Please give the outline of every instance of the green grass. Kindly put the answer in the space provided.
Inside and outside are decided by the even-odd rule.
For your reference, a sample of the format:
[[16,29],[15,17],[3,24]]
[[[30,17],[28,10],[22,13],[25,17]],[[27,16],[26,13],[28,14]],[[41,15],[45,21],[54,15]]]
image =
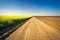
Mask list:
[[0,30],[2,30],[13,25],[16,25],[17,23],[21,23],[31,18],[32,17],[29,17],[27,18],[16,19],[13,19],[5,21],[0,21]]

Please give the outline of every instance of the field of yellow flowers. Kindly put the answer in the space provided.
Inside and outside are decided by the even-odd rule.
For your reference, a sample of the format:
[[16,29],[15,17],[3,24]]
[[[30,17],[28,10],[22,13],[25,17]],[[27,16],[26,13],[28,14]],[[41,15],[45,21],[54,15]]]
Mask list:
[[29,19],[30,18],[32,17],[30,16],[0,16],[0,30],[5,29],[3,28],[9,27],[18,23],[20,23],[24,21]]

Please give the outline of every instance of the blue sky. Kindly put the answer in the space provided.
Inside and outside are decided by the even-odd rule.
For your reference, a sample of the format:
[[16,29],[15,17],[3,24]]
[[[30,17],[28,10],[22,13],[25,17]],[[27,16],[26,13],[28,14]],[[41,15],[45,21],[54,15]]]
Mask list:
[[45,16],[60,16],[60,0],[0,0],[0,15],[32,15]]

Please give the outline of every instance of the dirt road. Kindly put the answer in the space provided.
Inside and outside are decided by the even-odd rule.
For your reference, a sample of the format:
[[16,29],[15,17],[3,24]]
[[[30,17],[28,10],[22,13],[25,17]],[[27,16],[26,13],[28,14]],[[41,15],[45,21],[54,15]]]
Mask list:
[[24,24],[14,32],[7,38],[4,40],[60,40],[60,30],[59,30],[52,26],[47,24],[44,22],[34,17],[31,18],[31,19]]

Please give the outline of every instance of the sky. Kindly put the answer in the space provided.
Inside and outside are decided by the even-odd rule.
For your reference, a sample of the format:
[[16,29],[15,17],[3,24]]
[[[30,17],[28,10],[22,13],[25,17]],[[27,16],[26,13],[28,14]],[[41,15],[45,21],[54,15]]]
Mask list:
[[60,0],[0,0],[0,15],[26,15],[39,16],[60,16]]

